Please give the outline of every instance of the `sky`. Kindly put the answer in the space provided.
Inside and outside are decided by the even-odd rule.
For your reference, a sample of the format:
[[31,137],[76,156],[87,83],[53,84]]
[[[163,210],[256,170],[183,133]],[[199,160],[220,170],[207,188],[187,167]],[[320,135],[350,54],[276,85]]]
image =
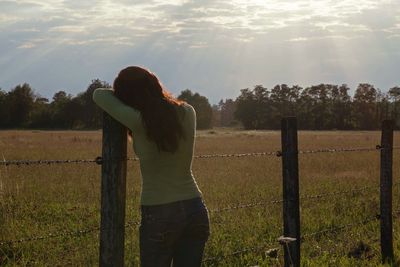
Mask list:
[[0,88],[7,91],[19,84],[26,82],[40,95],[51,99],[55,92],[63,90],[74,95],[85,90],[95,77],[111,83],[121,68],[132,65],[144,66],[155,72],[164,85],[175,95],[187,88],[208,97],[211,103],[217,103],[220,99],[235,98],[240,94],[240,89],[261,85],[270,88],[277,84],[299,85],[305,87],[322,83],[347,84],[354,90],[359,83],[369,82],[384,92],[400,83],[400,0],[307,0],[229,0],[225,1],[197,0],[35,0],[0,0]]

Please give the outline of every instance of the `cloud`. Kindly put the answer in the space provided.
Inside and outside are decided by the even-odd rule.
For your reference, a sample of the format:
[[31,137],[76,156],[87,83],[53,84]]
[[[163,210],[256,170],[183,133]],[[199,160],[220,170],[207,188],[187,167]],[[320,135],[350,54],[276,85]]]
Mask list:
[[70,33],[82,33],[87,32],[84,26],[72,25],[65,25],[61,26],[56,26],[49,29],[49,32],[53,32]]
[[19,49],[28,49],[32,48],[36,46],[37,45],[32,42],[29,42],[27,43],[22,44],[17,47]]
[[[189,87],[205,90],[214,98],[222,97],[235,88],[235,95],[240,88],[259,83],[292,82],[304,83],[328,79],[344,82],[365,78],[366,73],[374,77],[376,61],[382,66],[397,66],[394,60],[399,60],[400,30],[400,2],[396,0],[275,0],[267,1],[245,0],[141,0],[137,1],[121,0],[80,1],[70,0],[8,0],[0,2],[0,51],[0,67],[7,70],[0,74],[0,80],[8,87],[23,80],[36,82],[38,86],[50,91],[57,87],[82,89],[90,79],[101,75],[103,79],[112,79],[118,69],[123,66],[136,63],[148,66],[158,72],[170,88],[176,91]],[[394,74],[387,74],[388,82],[377,78],[383,85],[397,79]],[[40,73],[52,73],[52,78],[40,79]],[[53,70],[54,62],[61,65]]]

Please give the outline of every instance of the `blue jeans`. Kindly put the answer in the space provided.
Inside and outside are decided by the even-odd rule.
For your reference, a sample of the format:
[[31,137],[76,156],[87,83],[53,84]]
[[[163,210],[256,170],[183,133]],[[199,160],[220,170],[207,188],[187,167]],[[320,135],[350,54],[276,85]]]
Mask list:
[[150,206],[141,206],[141,212],[142,219],[140,227],[140,259],[142,267],[196,267],[201,265],[205,244],[210,233],[208,213],[207,209],[201,198],[193,198],[195,199],[184,200],[166,204]]

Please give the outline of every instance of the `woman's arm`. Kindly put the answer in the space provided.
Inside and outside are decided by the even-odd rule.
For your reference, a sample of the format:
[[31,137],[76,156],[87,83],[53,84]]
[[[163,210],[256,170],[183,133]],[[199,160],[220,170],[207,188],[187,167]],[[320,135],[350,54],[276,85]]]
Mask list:
[[102,109],[106,112],[112,117],[124,125],[128,128],[133,132],[137,131],[141,126],[141,116],[140,112],[125,104],[116,97],[115,96],[112,89],[99,88],[94,91],[93,96],[93,101]]

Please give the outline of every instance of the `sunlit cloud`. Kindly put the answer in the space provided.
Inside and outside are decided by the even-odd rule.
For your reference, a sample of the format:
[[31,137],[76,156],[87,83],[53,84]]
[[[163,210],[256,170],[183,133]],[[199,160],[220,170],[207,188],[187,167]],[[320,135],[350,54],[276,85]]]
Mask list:
[[[7,70],[0,74],[0,86],[7,88],[24,81],[32,81],[52,93],[61,82],[66,83],[62,87],[81,91],[86,82],[96,76],[103,75],[102,79],[112,79],[119,68],[128,64],[136,63],[149,66],[159,73],[171,89],[176,91],[189,87],[205,90],[204,94],[216,98],[235,95],[241,87],[263,84],[270,85],[281,82],[307,84],[319,82],[356,83],[368,77],[386,87],[396,82],[396,76],[392,70],[387,70],[385,75],[379,75],[380,70],[374,69],[377,63],[392,68],[400,61],[398,49],[400,45],[400,0],[229,0],[216,1],[212,0],[101,0],[94,2],[90,0],[7,0],[0,2],[0,49],[4,52],[0,56],[0,67]],[[51,71],[54,80],[37,78],[41,72]],[[58,74],[52,67],[52,60],[62,63]],[[75,77],[64,78],[66,72]],[[201,79],[205,74],[209,79]],[[201,71],[204,75],[196,76]]]
[[21,49],[28,49],[32,48],[36,46],[37,45],[31,42],[29,42],[27,43],[22,44],[16,48]]
[[64,33],[62,32],[69,33],[80,33],[87,32],[85,28],[86,27],[81,26],[71,25],[65,25],[63,26],[57,26],[50,29],[48,30],[51,32],[59,32]]

